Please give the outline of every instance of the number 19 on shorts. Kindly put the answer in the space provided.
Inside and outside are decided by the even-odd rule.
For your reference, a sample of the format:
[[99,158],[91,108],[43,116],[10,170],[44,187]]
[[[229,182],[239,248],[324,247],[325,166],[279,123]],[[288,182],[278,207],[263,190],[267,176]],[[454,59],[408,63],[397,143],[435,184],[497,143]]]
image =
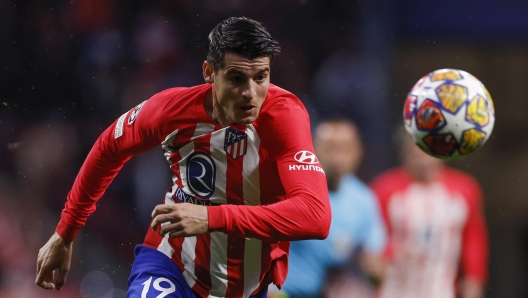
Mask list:
[[[149,298],[153,297],[157,298],[161,298],[165,297],[170,294],[176,292],[176,288],[173,282],[166,278],[162,277],[155,278],[152,282],[153,277],[151,277],[143,283],[142,282],[143,288],[141,295],[141,298]],[[154,291],[159,294],[156,296],[152,296]],[[150,291],[151,295],[147,295]]]

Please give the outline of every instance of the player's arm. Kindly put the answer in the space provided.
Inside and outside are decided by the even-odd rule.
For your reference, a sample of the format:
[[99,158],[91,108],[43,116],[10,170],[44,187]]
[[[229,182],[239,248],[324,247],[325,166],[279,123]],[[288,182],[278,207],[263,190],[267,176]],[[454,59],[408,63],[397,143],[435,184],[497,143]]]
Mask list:
[[277,166],[282,186],[262,185],[262,187],[283,187],[287,199],[274,204],[263,206],[231,205],[212,206],[206,207],[187,203],[156,206],[152,214],[151,228],[155,231],[161,226],[159,231],[161,235],[169,234],[171,238],[193,236],[216,231],[264,240],[270,240],[274,241],[285,240],[323,239],[327,237],[329,230],[331,217],[326,180],[323,172],[316,169],[321,169],[319,162],[310,165],[312,169],[292,171],[290,166],[303,166],[293,158],[296,153],[301,151],[314,152],[312,142],[308,115],[305,109],[300,105],[289,106],[285,102],[276,104],[275,113],[267,113],[259,115],[259,125],[263,134],[259,134],[261,146],[267,144],[270,154],[276,157]]
[[379,287],[383,281],[385,276],[386,263],[383,253],[386,246],[387,238],[385,226],[382,217],[377,197],[373,193],[369,192],[367,196],[369,199],[365,207],[364,221],[366,223],[364,227],[365,237],[363,242],[360,260],[362,267],[366,274],[371,284],[376,287]]
[[[227,205],[208,207],[209,221],[209,227],[211,231],[217,231],[265,240],[284,240],[323,239],[327,237],[330,225],[331,215],[326,179],[320,165],[316,159],[309,159],[314,163],[308,164],[302,164],[294,159],[295,154],[302,151],[314,153],[308,115],[304,107],[285,101],[278,100],[273,108],[273,113],[267,113],[260,115],[259,124],[261,128],[261,146],[266,146],[270,153],[275,156],[281,183],[286,195],[286,199],[274,204],[262,206]],[[277,187],[272,185],[262,185],[262,187]],[[298,168],[304,165],[306,170]]]
[[[90,151],[76,178],[72,188],[67,197],[67,201],[61,214],[61,218],[55,232],[49,240],[38,252],[36,284],[43,288],[60,290],[64,283],[70,266],[72,243],[78,231],[85,223],[89,215],[95,211],[96,204],[124,164],[133,155],[147,150],[160,143],[159,118],[159,101],[164,99],[158,95],[124,114],[101,134]],[[54,269],[58,269],[58,275],[55,280]]]
[[397,183],[398,179],[388,177],[387,174],[383,174],[383,175],[376,177],[369,186],[373,191],[378,201],[381,215],[382,222],[386,233],[386,242],[385,247],[383,253],[383,257],[386,263],[390,262],[392,255],[393,246],[391,234],[392,234],[392,230],[389,213],[389,204],[390,198],[392,194],[393,187],[393,183]]
[[468,201],[469,214],[467,222],[463,232],[461,259],[461,263],[464,274],[461,284],[461,290],[462,298],[482,298],[484,295],[484,286],[486,281],[487,275],[488,241],[485,222],[482,211],[481,203],[482,199],[480,187],[474,180],[464,184]]

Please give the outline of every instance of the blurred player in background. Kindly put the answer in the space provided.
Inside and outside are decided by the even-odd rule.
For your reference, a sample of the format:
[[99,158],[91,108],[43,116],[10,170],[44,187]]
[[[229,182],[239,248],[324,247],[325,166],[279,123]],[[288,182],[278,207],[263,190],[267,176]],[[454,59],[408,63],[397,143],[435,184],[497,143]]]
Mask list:
[[445,166],[442,160],[432,157],[421,151],[412,141],[403,128],[396,132],[395,138],[397,145],[400,149],[401,167],[383,173],[373,180],[371,186],[378,196],[389,233],[389,242],[387,255],[390,259],[386,276],[381,292],[381,298],[421,298],[425,297],[432,298],[480,298],[484,296],[484,287],[487,275],[488,242],[486,228],[481,208],[482,194],[479,184],[469,175]]
[[[358,253],[359,264],[368,278],[375,286],[379,285],[382,279],[384,269],[382,255],[386,240],[386,234],[378,204],[373,192],[361,181],[354,174],[358,167],[363,155],[363,150],[359,132],[355,125],[351,121],[343,119],[336,119],[323,121],[316,126],[314,137],[314,144],[317,155],[326,175],[332,211],[332,222],[328,238],[322,241],[310,240],[292,242],[290,248],[289,274],[281,293],[291,298],[312,298],[321,297],[325,290],[325,283],[330,282],[327,297],[366,297],[358,295],[359,288],[352,289],[349,283],[351,279],[347,271],[354,253]],[[327,277],[332,271],[339,282],[328,281]],[[341,296],[341,292],[346,292],[345,296]]]
[[173,88],[162,91],[121,116],[97,140],[81,169],[70,192],[55,233],[38,253],[36,284],[46,289],[62,289],[70,265],[73,239],[96,207],[97,202],[128,159],[161,144],[173,174],[173,186],[166,194],[162,205],[157,205],[152,214],[153,219],[143,244],[135,248],[136,257],[129,280],[128,297],[266,297],[268,285],[272,282],[281,287],[286,277],[289,240],[324,239],[328,234],[331,218],[326,179],[314,153],[307,111],[295,95],[270,83],[270,69],[273,58],[281,49],[259,22],[242,17],[223,20],[210,33],[207,59],[202,68],[205,84],[187,88]]

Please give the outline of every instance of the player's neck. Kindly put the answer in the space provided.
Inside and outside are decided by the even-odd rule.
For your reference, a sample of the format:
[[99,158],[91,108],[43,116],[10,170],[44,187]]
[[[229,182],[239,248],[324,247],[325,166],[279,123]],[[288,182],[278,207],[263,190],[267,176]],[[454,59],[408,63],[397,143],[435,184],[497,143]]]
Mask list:
[[233,123],[227,117],[223,109],[218,103],[215,97],[213,90],[211,89],[205,94],[204,101],[204,108],[208,116],[215,122],[224,127],[225,127]]
[[216,104],[213,106],[212,119],[223,127],[226,127],[233,123],[232,121],[228,120],[226,116],[224,111],[220,105]]

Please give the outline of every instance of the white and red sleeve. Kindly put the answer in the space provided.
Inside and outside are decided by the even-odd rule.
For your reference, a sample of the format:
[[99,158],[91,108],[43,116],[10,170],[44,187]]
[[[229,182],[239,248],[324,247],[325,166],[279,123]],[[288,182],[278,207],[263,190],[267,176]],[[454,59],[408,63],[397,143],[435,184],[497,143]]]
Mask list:
[[68,240],[74,240],[78,231],[85,223],[87,219],[96,209],[96,203],[102,196],[107,188],[127,161],[135,154],[148,150],[161,143],[160,120],[161,108],[166,100],[166,92],[161,92],[124,114],[101,134],[90,151],[81,168],[67,197],[65,207],[62,211],[60,220],[55,231],[62,237]]
[[[303,151],[314,154],[308,114],[302,104],[298,100],[274,99],[273,108],[269,111],[260,115],[256,127],[261,139],[262,151],[268,152],[275,157],[278,174],[287,199],[273,204],[260,206],[226,205],[208,207],[210,230],[217,231],[265,240],[284,241],[311,239],[323,239],[327,237],[329,230],[331,218],[331,214],[325,175],[322,171],[316,171],[321,168],[319,163],[311,164],[313,170],[297,171],[292,171],[290,167],[301,165],[294,158],[296,153]],[[260,187],[278,187],[273,185],[263,185]]]
[[386,259],[391,259],[393,254],[392,231],[392,225],[390,220],[389,211],[388,209],[390,196],[391,194],[386,187],[387,183],[391,183],[385,179],[386,174],[385,173],[380,176],[376,177],[370,185],[369,185],[376,195],[378,199],[379,204],[382,216],[385,226],[387,230],[388,240],[383,254]]
[[469,179],[464,184],[465,196],[468,204],[469,216],[463,231],[462,240],[461,263],[462,269],[465,276],[482,284],[486,283],[488,268],[487,270],[488,260],[488,242],[487,229],[483,215],[481,203],[482,199],[482,193],[479,185],[473,179]]

